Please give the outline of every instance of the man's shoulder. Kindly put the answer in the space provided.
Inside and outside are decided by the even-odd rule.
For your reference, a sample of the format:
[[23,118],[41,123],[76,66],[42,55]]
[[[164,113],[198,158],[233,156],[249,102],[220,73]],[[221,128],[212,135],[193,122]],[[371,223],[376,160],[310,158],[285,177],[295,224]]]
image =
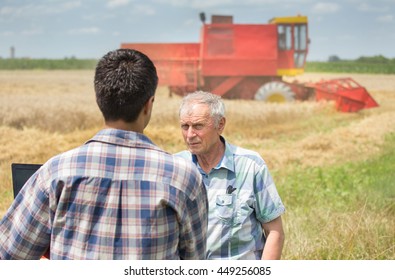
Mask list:
[[201,191],[199,186],[203,186],[202,179],[201,175],[196,166],[190,158],[184,157],[174,154],[169,154],[169,158],[171,158],[172,171],[171,180],[171,185],[176,188],[180,190],[188,195],[193,197],[200,193]]
[[196,172],[194,173],[198,174],[197,169],[195,165],[192,161],[190,152],[186,151],[185,152],[181,152],[174,154],[170,154],[174,162],[174,164],[178,166],[179,168],[184,169],[188,171],[191,170],[191,172]]
[[186,150],[184,150],[179,152],[178,152],[174,154],[174,156],[183,158],[189,160],[193,159],[192,158],[192,155],[190,151]]
[[258,152],[251,149],[250,149],[232,144],[231,143],[227,143],[227,147],[234,155],[239,156],[255,156],[261,158],[261,156]]
[[[191,152],[187,150],[183,150],[185,151],[181,151],[174,154],[173,155],[176,160],[182,163],[182,165],[186,165],[191,166],[191,168],[197,171],[198,170],[195,162],[194,161],[193,156]],[[200,174],[199,171],[198,173]]]
[[228,149],[230,153],[232,153],[235,158],[235,159],[239,158],[247,160],[251,160],[255,162],[260,165],[265,164],[265,162],[261,155],[256,151],[243,147],[242,147],[228,143],[227,144],[227,149]]

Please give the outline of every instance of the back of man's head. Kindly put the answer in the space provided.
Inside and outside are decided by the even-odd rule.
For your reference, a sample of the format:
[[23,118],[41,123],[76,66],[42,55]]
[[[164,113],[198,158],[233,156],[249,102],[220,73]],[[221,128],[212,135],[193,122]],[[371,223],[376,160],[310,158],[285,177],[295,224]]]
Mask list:
[[105,121],[113,121],[122,120],[126,122],[132,122],[136,120],[143,107],[150,97],[154,95],[158,84],[158,78],[155,66],[151,60],[144,54],[136,50],[128,49],[119,49],[110,52],[103,56],[99,61],[96,67],[94,82],[97,103],[104,117]]

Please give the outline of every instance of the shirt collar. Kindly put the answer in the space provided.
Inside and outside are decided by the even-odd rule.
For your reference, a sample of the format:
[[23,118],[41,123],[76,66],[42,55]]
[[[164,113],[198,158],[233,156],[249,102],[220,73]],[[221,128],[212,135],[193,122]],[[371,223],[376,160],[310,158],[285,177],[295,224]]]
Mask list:
[[221,141],[225,144],[225,151],[223,157],[215,169],[224,168],[225,168],[233,172],[235,172],[234,161],[234,155],[233,150],[231,145],[227,142],[226,141],[224,137],[220,136]]
[[143,134],[131,131],[122,130],[116,129],[108,128],[99,131],[98,133],[85,143],[86,144],[93,142],[99,142],[117,145],[120,146],[124,146],[138,148],[143,148],[160,150],[148,137]]

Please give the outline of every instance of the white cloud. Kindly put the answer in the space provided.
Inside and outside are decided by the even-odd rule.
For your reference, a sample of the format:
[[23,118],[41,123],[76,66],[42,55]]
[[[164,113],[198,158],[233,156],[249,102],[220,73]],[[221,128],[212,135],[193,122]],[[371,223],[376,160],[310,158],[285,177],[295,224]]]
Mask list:
[[185,27],[186,26],[194,26],[196,24],[196,20],[194,19],[190,19],[192,18],[188,19],[184,22]]
[[14,8],[6,6],[7,7],[1,7],[0,10],[0,14],[1,16],[5,16],[13,14],[15,10]]
[[128,5],[129,1],[130,0],[109,0],[107,4],[107,7],[112,8],[114,8],[122,6]]
[[24,35],[31,36],[41,34],[43,33],[42,29],[35,28],[33,29],[27,29],[22,31],[21,34]]
[[275,0],[246,0],[242,1],[234,0],[154,0],[155,2],[176,7],[191,7],[201,9],[206,9],[216,7],[220,8],[230,6],[232,5],[237,6],[241,5],[246,6],[252,6],[256,7],[258,5],[273,4],[280,5],[286,3],[292,3],[292,0],[281,0],[283,1]]
[[67,32],[72,35],[90,34],[98,34],[100,31],[100,29],[96,27],[85,27],[87,28],[72,29]]
[[15,34],[15,32],[11,31],[4,31],[0,33],[1,36],[11,36]]
[[313,46],[314,46],[316,42],[322,42],[324,43],[329,42],[331,41],[330,37],[321,35],[322,36],[317,36],[313,39],[312,44],[313,42]]
[[355,36],[350,34],[345,34],[338,36],[339,40],[346,41],[350,41],[355,39]]
[[283,7],[287,5],[292,5],[296,4],[298,5],[305,4],[311,2],[311,0],[297,0],[299,1],[291,0],[242,0],[244,1],[236,0],[153,0],[154,2],[169,6],[178,7],[190,7],[198,9],[221,8],[232,6],[235,7],[239,6],[248,7],[250,6],[254,8],[258,6],[264,7],[270,5],[281,6]]
[[360,11],[367,12],[386,12],[388,9],[389,8],[385,6],[375,5],[371,5],[367,3],[362,3],[356,8]]
[[321,2],[316,4],[312,7],[312,11],[315,13],[322,14],[334,13],[337,12],[340,8],[341,7],[337,4],[335,3]]
[[392,15],[387,14],[389,15],[383,15],[378,17],[377,20],[377,21],[387,23],[393,22],[394,20],[394,16]]
[[61,7],[66,10],[68,10],[80,7],[82,5],[81,2],[82,1],[70,1],[72,2],[62,3]]
[[136,14],[150,15],[154,15],[156,14],[156,10],[152,7],[147,5],[137,5],[133,6],[133,13]]
[[72,1],[70,2],[62,3],[58,4],[54,3],[42,4],[29,4],[17,6],[5,6],[0,8],[0,16],[11,18],[9,19],[26,18],[31,19],[32,17],[41,16],[55,15],[60,14],[67,11],[75,9],[81,6],[81,1]]

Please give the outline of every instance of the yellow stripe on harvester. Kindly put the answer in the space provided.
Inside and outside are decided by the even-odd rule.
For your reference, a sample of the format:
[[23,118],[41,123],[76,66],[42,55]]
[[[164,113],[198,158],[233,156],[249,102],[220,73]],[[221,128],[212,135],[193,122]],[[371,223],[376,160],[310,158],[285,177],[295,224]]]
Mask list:
[[284,24],[301,23],[299,24],[307,23],[308,21],[307,16],[294,16],[290,17],[278,17],[272,18],[269,22],[269,23],[280,24]]
[[277,69],[277,75],[280,76],[295,76],[300,75],[304,73],[304,69],[298,68],[292,68],[290,69]]

